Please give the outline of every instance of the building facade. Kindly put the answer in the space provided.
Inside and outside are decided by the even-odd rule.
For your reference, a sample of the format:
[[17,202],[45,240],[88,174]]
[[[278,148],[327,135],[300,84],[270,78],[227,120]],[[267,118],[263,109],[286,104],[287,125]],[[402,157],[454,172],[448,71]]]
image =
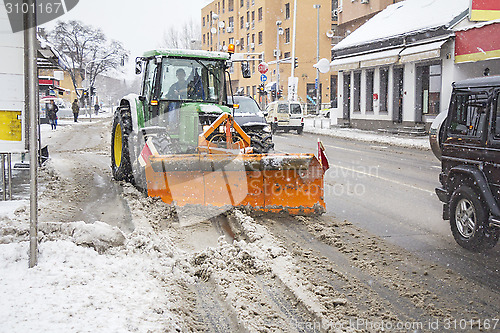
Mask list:
[[[288,82],[294,63],[292,58],[294,5],[294,0],[214,0],[202,9],[201,16],[202,38],[202,49],[211,51],[225,50],[229,44],[235,44],[236,50],[235,59],[248,59],[252,77],[247,79],[242,77],[239,65],[235,63],[231,76],[233,89],[253,97],[264,104],[275,99],[276,86],[282,93],[282,99],[288,99]],[[298,61],[294,75],[298,80],[297,90],[298,100],[309,105],[309,109],[315,109],[316,97],[315,83],[317,74],[313,65],[317,62],[318,30],[319,23],[319,58],[331,58],[332,34],[333,12],[336,8],[336,1],[326,0],[297,0],[295,55]],[[337,84],[335,73],[319,74],[320,103],[325,107],[330,107],[332,101],[336,101],[337,95],[336,88]],[[265,96],[259,95],[258,88],[262,81],[257,66],[263,61],[269,64],[269,70],[266,74],[267,79],[265,83],[266,91]],[[321,5],[314,9],[313,5]],[[275,62],[280,59],[279,65]]]
[[[333,47],[334,59],[331,63],[331,69],[339,72],[339,104],[342,120],[357,128],[377,130],[383,129],[414,132],[427,129],[438,114],[447,111],[452,89],[452,82],[466,78],[500,74],[499,55],[494,47],[491,51],[480,52],[476,50],[491,46],[493,41],[500,40],[500,29],[496,28],[496,23],[475,25],[469,18],[470,0],[444,0],[429,2],[423,2],[419,0],[409,0],[391,5]],[[482,30],[491,32],[480,38],[472,38],[480,34]],[[457,43],[456,36],[469,35],[463,38],[464,43]],[[478,44],[482,39],[485,44]]]

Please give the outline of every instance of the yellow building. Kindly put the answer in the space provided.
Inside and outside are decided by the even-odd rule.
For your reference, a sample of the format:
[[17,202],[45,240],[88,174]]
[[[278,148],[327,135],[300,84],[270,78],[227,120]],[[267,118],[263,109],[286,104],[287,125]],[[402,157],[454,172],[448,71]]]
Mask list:
[[[233,89],[237,89],[259,100],[258,88],[261,83],[261,75],[256,68],[262,60],[269,64],[266,86],[268,93],[265,98],[269,101],[273,99],[272,95],[273,83],[278,81],[277,58],[290,60],[279,63],[279,86],[282,91],[283,99],[288,99],[288,83],[293,64],[292,58],[294,5],[294,0],[214,0],[202,9],[201,16],[202,38],[202,49],[211,51],[224,50],[228,44],[235,44],[237,53],[243,54],[243,58],[250,60],[251,78],[246,79],[242,77],[240,67],[235,65],[232,75]],[[299,102],[309,103],[309,110],[315,109],[316,93],[315,89],[316,69],[312,67],[317,61],[317,28],[319,20],[319,58],[331,59],[332,35],[332,25],[336,23],[332,19],[332,12],[337,6],[330,0],[297,0],[295,55],[298,60],[298,66],[295,70],[295,75],[298,79],[297,93]],[[336,73],[320,74],[321,104],[329,108],[331,100],[336,100]],[[279,35],[279,54],[277,39],[279,27],[283,31]],[[321,5],[319,9],[312,6]],[[276,21],[282,22],[279,26]]]

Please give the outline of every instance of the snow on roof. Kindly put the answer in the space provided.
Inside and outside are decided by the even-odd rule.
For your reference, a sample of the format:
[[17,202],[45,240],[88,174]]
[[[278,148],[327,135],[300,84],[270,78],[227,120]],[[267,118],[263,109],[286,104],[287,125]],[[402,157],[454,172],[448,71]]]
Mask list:
[[147,57],[160,55],[169,56],[189,57],[200,58],[205,58],[212,59],[212,58],[225,60],[229,59],[229,53],[221,52],[217,52],[201,50],[181,49],[158,49],[150,51],[144,53],[144,56]]
[[402,35],[411,32],[415,32],[449,24],[455,18],[468,9],[470,0],[408,0],[398,3],[392,4],[369,20],[333,47],[333,50],[338,50],[388,38]]

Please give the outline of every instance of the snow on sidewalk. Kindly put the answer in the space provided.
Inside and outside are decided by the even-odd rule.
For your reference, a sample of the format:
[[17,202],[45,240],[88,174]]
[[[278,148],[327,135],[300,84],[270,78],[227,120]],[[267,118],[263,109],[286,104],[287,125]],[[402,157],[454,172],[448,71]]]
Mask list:
[[348,139],[366,142],[385,144],[402,147],[422,149],[429,150],[430,148],[429,140],[427,136],[423,137],[413,138],[388,134],[385,134],[356,129],[335,127],[329,128],[315,128],[312,122],[306,120],[304,130],[304,132],[335,137],[339,138]]

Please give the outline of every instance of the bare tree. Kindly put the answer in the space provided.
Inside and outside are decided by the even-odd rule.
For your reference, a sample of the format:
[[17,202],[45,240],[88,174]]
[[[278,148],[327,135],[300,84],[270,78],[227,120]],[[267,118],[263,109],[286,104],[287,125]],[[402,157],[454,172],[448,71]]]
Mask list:
[[163,41],[161,46],[169,48],[191,49],[198,44],[197,42],[201,40],[201,29],[198,23],[191,19],[179,27],[175,26],[171,26],[165,31]]
[[94,86],[97,76],[109,70],[118,68],[128,57],[129,53],[120,42],[114,40],[108,41],[103,32],[99,29],[86,25],[79,21],[59,21],[53,31],[48,34],[48,39],[59,53],[68,66],[66,70],[69,74],[72,80],[75,90],[80,98],[82,94],[77,90],[79,81],[78,76],[85,78],[91,88]]

